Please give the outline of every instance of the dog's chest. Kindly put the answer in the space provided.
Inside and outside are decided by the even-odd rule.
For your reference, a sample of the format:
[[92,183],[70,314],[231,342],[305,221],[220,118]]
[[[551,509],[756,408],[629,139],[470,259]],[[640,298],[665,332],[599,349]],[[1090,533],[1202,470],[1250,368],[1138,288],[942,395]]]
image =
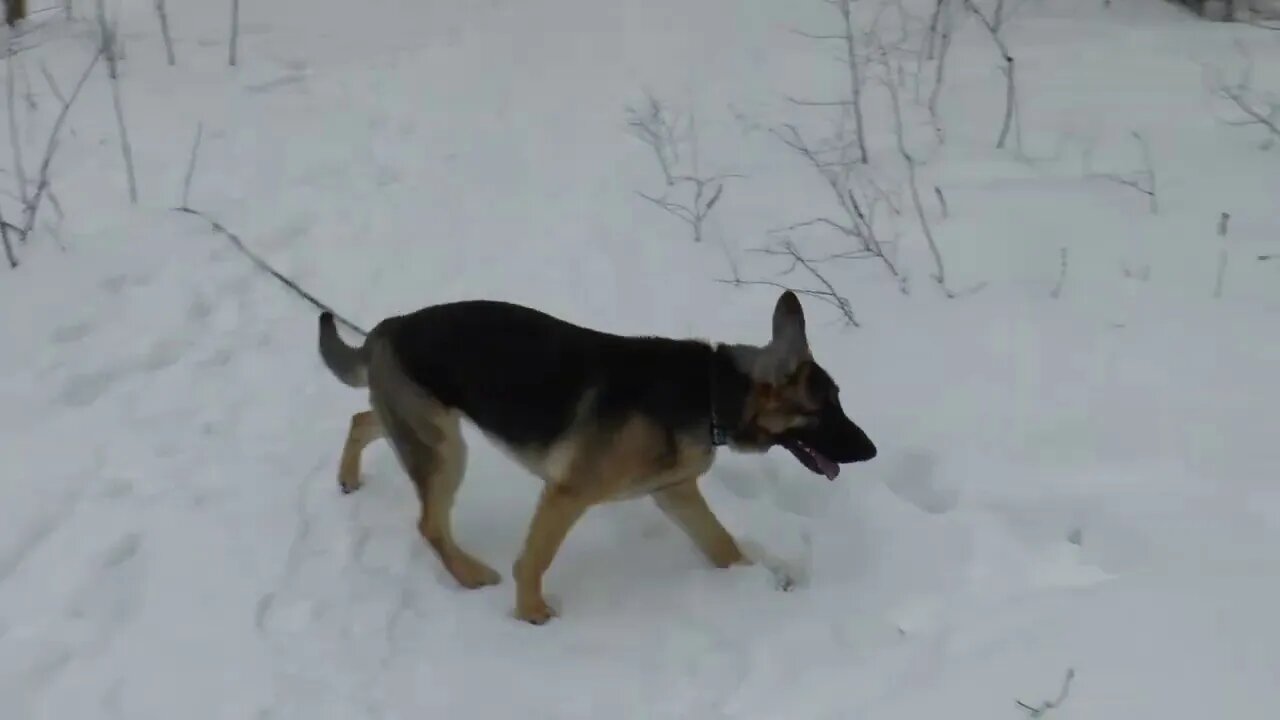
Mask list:
[[682,447],[677,454],[674,463],[645,470],[638,468],[639,472],[626,476],[617,478],[610,494],[612,499],[623,500],[641,497],[672,486],[695,479],[705,473],[711,467],[715,452],[711,447]]

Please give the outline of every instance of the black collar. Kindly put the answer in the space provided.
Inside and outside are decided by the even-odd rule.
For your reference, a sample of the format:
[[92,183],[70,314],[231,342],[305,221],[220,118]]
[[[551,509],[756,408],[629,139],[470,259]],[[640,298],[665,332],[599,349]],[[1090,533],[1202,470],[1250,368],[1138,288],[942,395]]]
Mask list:
[[720,423],[718,409],[720,398],[718,394],[717,371],[716,365],[719,360],[719,348],[713,345],[708,367],[709,387],[708,405],[709,409],[709,426],[711,445],[715,447],[726,446],[728,441],[728,430]]

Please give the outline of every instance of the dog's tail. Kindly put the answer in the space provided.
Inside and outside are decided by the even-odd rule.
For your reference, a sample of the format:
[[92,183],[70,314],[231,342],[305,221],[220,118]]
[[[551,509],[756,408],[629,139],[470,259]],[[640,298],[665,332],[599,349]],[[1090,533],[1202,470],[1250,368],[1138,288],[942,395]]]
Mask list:
[[318,343],[320,355],[325,364],[340,381],[351,387],[365,387],[368,383],[368,356],[366,350],[367,344],[357,347],[348,346],[338,334],[333,313],[326,311],[319,315],[319,334]]

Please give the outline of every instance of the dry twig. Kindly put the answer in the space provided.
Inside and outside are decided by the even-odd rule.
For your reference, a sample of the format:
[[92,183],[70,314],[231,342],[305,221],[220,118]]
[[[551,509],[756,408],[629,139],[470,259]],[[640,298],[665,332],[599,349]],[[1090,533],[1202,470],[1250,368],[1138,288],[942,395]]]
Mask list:
[[916,169],[916,160],[907,149],[900,97],[897,89],[892,81],[885,81],[884,85],[891,98],[891,108],[894,121],[897,148],[906,166],[908,174],[908,187],[914,208],[929,250],[935,263],[935,271],[932,277],[947,297],[955,297],[954,293],[949,289],[946,280],[944,261],[928,220],[919,192]]
[[71,108],[101,56],[101,53],[95,53],[82,75],[62,106],[50,131],[44,155],[39,170],[34,191],[24,206],[23,223],[20,229],[20,240],[25,242],[34,226],[43,198],[50,190],[50,180],[49,173],[53,158],[56,152],[62,127]]
[[1139,131],[1134,131],[1130,134],[1137,142],[1140,148],[1144,166],[1143,170],[1123,174],[1117,173],[1101,173],[1094,176],[1129,187],[1149,197],[1149,211],[1153,214],[1159,214],[1157,178],[1152,162],[1149,146],[1144,136]]
[[176,65],[176,59],[169,23],[166,5],[166,0],[155,0],[155,8],[159,21],[166,52],[166,56],[168,65],[172,66]]
[[239,0],[231,0],[231,28],[228,53],[229,53],[229,66],[236,66],[238,59],[238,45],[240,25],[239,18]]
[[1027,711],[1030,718],[1039,718],[1043,716],[1050,710],[1060,707],[1063,702],[1067,699],[1072,681],[1073,681],[1075,673],[1073,668],[1069,668],[1066,672],[1062,686],[1059,694],[1055,700],[1047,700],[1043,702],[1038,706],[1032,706],[1020,700],[1015,701],[1018,706]]
[[1239,75],[1234,82],[1228,83],[1222,79],[1220,70],[1215,68],[1210,70],[1210,85],[1218,96],[1231,102],[1243,115],[1241,119],[1224,121],[1227,125],[1238,126],[1258,126],[1263,128],[1269,133],[1268,144],[1273,143],[1280,138],[1280,100],[1261,97],[1253,88],[1253,58],[1244,45],[1237,41],[1236,48],[1242,59],[1242,67]]
[[98,9],[97,14],[101,39],[101,51],[106,59],[111,88],[114,109],[121,141],[121,148],[131,204],[137,205],[138,200],[138,192],[131,144],[128,135],[123,106],[123,102],[119,87],[118,50],[118,28],[115,20],[108,22],[105,6],[105,0],[98,0]]
[[827,160],[825,150],[811,147],[794,125],[786,124],[779,129],[770,130],[771,134],[800,155],[817,171],[831,191],[846,220],[842,223],[823,216],[791,225],[782,230],[789,231],[816,225],[832,228],[855,242],[860,250],[866,253],[866,257],[878,258],[895,278],[902,280],[902,276],[893,260],[886,254],[884,245],[877,236],[874,221],[874,206],[860,199],[850,183],[853,163],[848,156],[850,144],[840,144],[835,150],[839,154],[835,160]]
[[738,276],[736,266],[731,266],[735,276],[729,280],[721,279],[717,281],[735,286],[765,286],[785,290],[790,290],[798,294],[812,297],[837,309],[847,324],[856,327],[860,326],[849,300],[838,293],[833,284],[819,272],[812,260],[803,257],[793,243],[788,239],[781,242],[781,251],[766,251],[772,254],[784,254],[792,259],[792,265],[780,274],[788,274],[798,267],[803,269],[821,285],[821,289],[794,288],[776,281],[760,280],[745,280]]
[[[627,123],[633,135],[652,149],[663,174],[665,187],[660,197],[637,191],[638,195],[689,225],[695,243],[703,240],[703,224],[722,197],[726,179],[742,177],[736,174],[700,175],[695,119],[691,114],[688,123],[689,142],[691,149],[691,171],[684,174],[677,169],[680,163],[679,140],[672,120],[663,106],[656,98],[649,96],[643,110],[627,106]],[[670,199],[670,193],[684,187],[692,187],[692,196],[687,199]]]
[[996,145],[996,149],[1004,149],[1015,120],[1017,101],[1015,71],[1015,58],[1011,55],[1001,32],[1004,20],[1004,10],[1005,0],[997,0],[993,14],[989,17],[978,8],[974,0],[962,0],[966,7],[988,31],[1005,64],[1002,69],[1006,79],[1006,96],[1004,117]]

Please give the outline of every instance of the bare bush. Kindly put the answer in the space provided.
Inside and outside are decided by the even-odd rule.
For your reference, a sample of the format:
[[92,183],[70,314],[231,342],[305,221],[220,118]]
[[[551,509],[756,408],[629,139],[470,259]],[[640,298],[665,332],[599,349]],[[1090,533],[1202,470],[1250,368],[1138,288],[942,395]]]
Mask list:
[[1068,668],[1065,673],[1063,682],[1058,696],[1053,700],[1046,700],[1037,706],[1033,706],[1019,700],[1015,703],[1027,712],[1028,716],[1032,718],[1041,718],[1050,710],[1060,707],[1065,701],[1069,695],[1070,687],[1075,675],[1074,668]]
[[893,205],[887,193],[869,179],[860,184],[855,171],[856,160],[850,156],[853,151],[851,144],[837,137],[833,147],[811,146],[795,125],[787,124],[771,131],[777,138],[803,158],[817,171],[830,191],[842,216],[839,220],[823,216],[795,223],[780,230],[790,232],[806,227],[819,226],[834,230],[854,243],[856,250],[839,256],[846,259],[871,258],[880,260],[889,272],[898,279],[902,290],[906,290],[905,278],[894,261],[886,252],[886,244],[879,238],[875,220],[876,209],[883,201]]
[[231,0],[231,26],[228,51],[229,55],[228,61],[230,66],[236,66],[238,61],[238,46],[240,25],[239,18],[239,0]]
[[936,45],[936,61],[934,82],[928,100],[928,109],[934,124],[935,132],[941,142],[944,138],[944,129],[940,119],[938,107],[945,80],[946,63],[951,45],[955,23],[952,0],[936,0],[937,4],[930,27],[930,34],[928,48],[928,58],[931,59]]
[[791,286],[777,281],[743,279],[739,274],[736,265],[731,260],[730,265],[734,275],[731,279],[722,279],[717,282],[737,286],[763,286],[792,291],[797,294],[812,297],[837,309],[846,323],[854,328],[860,326],[850,301],[838,292],[835,287],[817,268],[818,264],[833,257],[816,259],[804,257],[792,242],[788,239],[782,242],[778,248],[766,248],[756,251],[767,254],[787,256],[792,261],[789,267],[782,271],[779,275],[787,275],[800,267],[821,286],[817,289]]
[[1143,164],[1143,168],[1125,173],[1088,173],[1086,177],[1095,177],[1129,187],[1147,196],[1150,214],[1159,214],[1159,202],[1157,182],[1157,178],[1152,161],[1150,149],[1145,137],[1139,131],[1132,131],[1131,135],[1139,146]]
[[127,129],[122,98],[119,85],[119,58],[118,27],[116,19],[108,20],[105,8],[105,0],[98,0],[97,15],[101,40],[101,52],[106,61],[118,131],[121,142],[121,149],[131,203],[136,205],[138,201],[138,192],[131,145]]
[[184,181],[181,203],[181,207],[185,208],[188,207],[189,195],[195,172],[198,155],[203,133],[203,122],[198,122],[189,160],[188,169]]
[[1280,99],[1273,94],[1257,90],[1253,82],[1254,59],[1238,41],[1236,47],[1242,59],[1241,68],[1235,79],[1231,81],[1224,80],[1221,69],[1215,67],[1207,70],[1210,88],[1219,97],[1228,101],[1239,114],[1237,118],[1225,121],[1228,125],[1262,127],[1268,134],[1263,147],[1271,147],[1280,137]]
[[799,35],[813,40],[834,41],[841,43],[844,53],[842,60],[845,69],[848,97],[830,101],[816,100],[804,100],[789,98],[792,103],[802,106],[821,107],[838,107],[851,114],[859,162],[866,164],[870,159],[866,138],[862,98],[864,85],[858,50],[861,41],[854,32],[853,7],[855,0],[827,0],[836,6],[840,14],[842,22],[840,34],[819,34],[797,31]]
[[[891,99],[891,108],[894,121],[897,147],[907,169],[909,194],[929,250],[935,264],[935,273],[931,276],[948,297],[956,297],[947,285],[944,261],[930,225],[920,196],[916,170],[917,161],[908,150],[900,96],[897,87],[892,80],[885,80],[884,85]],[[882,56],[882,60],[888,69],[889,63],[886,57]]]
[[[35,225],[45,197],[49,197],[55,204],[50,177],[51,165],[58,148],[62,129],[70,110],[101,56],[100,52],[96,51],[68,97],[62,101],[62,106],[50,130],[45,150],[36,178],[34,187],[28,195],[24,188],[18,195],[22,204],[21,224],[12,224],[0,218],[6,257],[12,267],[17,267],[18,261],[11,242],[15,236],[19,243],[26,243]],[[61,96],[46,69],[46,74],[56,95]]]
[[176,58],[170,28],[166,4],[166,0],[155,0],[155,8],[158,18],[165,47],[167,61],[168,65],[172,66],[176,65]]
[[[653,152],[664,178],[664,189],[661,195],[651,195],[637,191],[638,195],[679,219],[690,227],[694,242],[702,242],[704,222],[722,197],[726,180],[742,176],[733,174],[701,175],[695,117],[690,114],[687,125],[687,140],[680,137],[675,129],[678,122],[656,98],[648,95],[643,108],[626,107],[627,124],[632,135],[648,146]],[[684,170],[681,146],[687,142],[690,152],[689,171]]]
[[1006,79],[1006,92],[1004,116],[996,144],[996,149],[1004,149],[1011,130],[1017,120],[1017,107],[1016,70],[1015,59],[1011,54],[1002,33],[1006,19],[1005,8],[1005,0],[995,0],[995,6],[990,14],[985,13],[979,8],[974,0],[961,0],[971,13],[986,28],[1004,63],[1002,70]]

